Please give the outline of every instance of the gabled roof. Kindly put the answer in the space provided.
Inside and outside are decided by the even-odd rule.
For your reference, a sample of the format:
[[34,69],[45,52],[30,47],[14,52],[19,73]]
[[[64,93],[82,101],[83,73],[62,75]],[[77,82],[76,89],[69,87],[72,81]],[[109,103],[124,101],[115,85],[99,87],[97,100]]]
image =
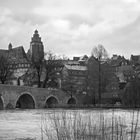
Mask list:
[[93,55],[91,56],[87,59],[86,64],[90,63],[91,62],[96,62],[94,61],[98,62],[98,61]]
[[19,46],[19,47],[9,49],[11,50],[6,50],[0,49],[0,55],[3,55],[7,57],[10,61],[10,62],[15,63],[28,63],[28,60],[25,52],[23,46]]
[[130,62],[122,56],[123,57],[119,56],[115,59],[110,59],[109,63],[110,63],[111,66],[121,66],[122,63],[125,62],[128,64]]

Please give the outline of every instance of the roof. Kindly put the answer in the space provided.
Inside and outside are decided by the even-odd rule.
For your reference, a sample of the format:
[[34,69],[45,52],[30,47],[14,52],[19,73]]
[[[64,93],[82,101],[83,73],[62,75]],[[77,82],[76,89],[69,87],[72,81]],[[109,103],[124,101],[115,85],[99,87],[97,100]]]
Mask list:
[[56,67],[63,67],[64,65],[63,60],[46,60],[46,64],[50,65],[54,65]]
[[137,61],[140,60],[140,55],[131,55],[131,60]]
[[6,50],[0,49],[0,55],[8,55],[8,50]]
[[96,59],[93,55],[91,56],[86,60],[89,61],[94,61],[92,60],[98,61],[97,57]]
[[132,63],[135,63],[140,64],[140,55],[131,55],[131,58],[130,59]]
[[25,52],[23,46],[18,46],[20,47],[13,48],[9,50],[4,50],[0,49],[0,55],[7,55],[8,59],[9,57],[10,62],[15,63],[28,63],[28,60]]
[[74,65],[65,65],[65,67],[69,70],[74,70],[83,71],[87,71],[87,67],[86,66]]
[[111,59],[109,63],[112,65],[110,66],[121,66],[122,62],[126,62],[128,64],[130,62],[123,57],[119,56],[115,59]]
[[66,62],[66,64],[71,65],[80,65],[80,63],[78,61],[70,60]]
[[81,58],[79,57],[73,57],[74,62],[75,61],[77,61]]
[[79,60],[80,61],[87,61],[88,57],[87,55],[83,55],[85,56],[81,56]]

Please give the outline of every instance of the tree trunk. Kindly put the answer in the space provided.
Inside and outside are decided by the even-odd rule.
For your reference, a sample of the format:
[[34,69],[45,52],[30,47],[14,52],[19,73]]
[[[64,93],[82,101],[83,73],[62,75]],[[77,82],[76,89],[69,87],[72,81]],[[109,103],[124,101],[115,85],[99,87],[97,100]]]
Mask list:
[[41,87],[40,76],[39,72],[38,75],[38,88]]

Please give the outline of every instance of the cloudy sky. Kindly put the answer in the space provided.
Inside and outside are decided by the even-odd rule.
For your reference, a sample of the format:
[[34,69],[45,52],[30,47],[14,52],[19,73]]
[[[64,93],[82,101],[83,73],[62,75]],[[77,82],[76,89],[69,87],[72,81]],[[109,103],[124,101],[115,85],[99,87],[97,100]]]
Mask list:
[[65,54],[67,56],[80,56],[85,54],[90,55],[93,47],[99,45],[97,44],[102,44],[106,49],[110,55],[115,54],[119,54],[129,58],[131,54],[140,54],[140,0],[0,0],[0,49],[7,49],[9,43],[11,42],[14,48],[15,47],[23,45],[26,52],[30,46],[30,41],[32,36],[35,29],[38,29],[39,33],[42,38],[46,52],[50,50],[55,53],[61,55]]

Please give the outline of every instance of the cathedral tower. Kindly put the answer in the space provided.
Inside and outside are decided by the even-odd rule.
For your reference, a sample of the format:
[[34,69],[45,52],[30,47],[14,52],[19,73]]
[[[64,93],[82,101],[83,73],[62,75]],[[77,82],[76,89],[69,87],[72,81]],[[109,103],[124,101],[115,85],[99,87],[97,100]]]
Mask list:
[[43,59],[44,57],[44,48],[43,44],[41,40],[41,37],[39,35],[37,30],[35,30],[35,31],[32,38],[31,37],[30,47],[30,51],[31,59],[35,61],[39,61]]

